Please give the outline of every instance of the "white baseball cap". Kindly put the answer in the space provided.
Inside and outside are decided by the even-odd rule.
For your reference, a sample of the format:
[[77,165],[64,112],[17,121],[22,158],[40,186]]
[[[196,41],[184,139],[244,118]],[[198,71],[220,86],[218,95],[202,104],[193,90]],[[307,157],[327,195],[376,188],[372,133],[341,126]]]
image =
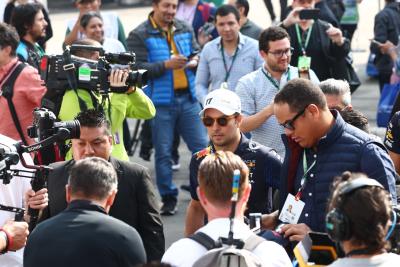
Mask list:
[[228,116],[232,115],[236,113],[241,113],[241,102],[239,96],[234,92],[230,90],[226,89],[217,89],[212,91],[207,95],[203,104],[203,110],[198,114],[203,117],[205,110],[212,108],[217,110]]

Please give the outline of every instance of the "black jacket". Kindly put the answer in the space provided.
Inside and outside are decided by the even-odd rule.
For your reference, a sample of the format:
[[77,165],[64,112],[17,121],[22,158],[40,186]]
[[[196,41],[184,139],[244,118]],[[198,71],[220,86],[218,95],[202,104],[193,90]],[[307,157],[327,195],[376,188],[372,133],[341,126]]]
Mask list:
[[[165,242],[162,224],[157,203],[158,203],[153,185],[147,169],[141,165],[129,162],[121,161],[111,157],[110,161],[117,172],[118,178],[118,191],[113,205],[110,210],[109,214],[113,217],[119,219],[133,227],[138,231],[143,241],[148,260],[160,260],[165,250]],[[65,196],[65,186],[67,183],[70,169],[73,165],[75,161],[71,160],[70,161],[60,162],[50,165],[53,169],[49,175],[48,184],[49,206],[43,212],[41,220],[57,215],[67,207]]]
[[118,266],[134,266],[146,262],[146,257],[142,241],[137,231],[128,225],[106,214],[103,208],[86,200],[74,200],[69,204],[68,208],[56,216],[38,225],[29,237],[24,253],[24,266],[29,267],[34,267],[38,266],[45,267],[49,266],[67,267],[72,266],[76,267],[105,266],[109,267]]
[[[391,41],[394,45],[398,45],[398,40],[400,33],[400,17],[399,4],[394,2],[386,4],[385,8],[378,13],[375,17],[374,28],[374,39],[379,42],[384,43],[387,41]],[[371,42],[371,51],[376,54],[375,62],[374,62],[379,72],[383,74],[392,74],[393,63],[389,55],[385,55],[380,53],[379,46]]]

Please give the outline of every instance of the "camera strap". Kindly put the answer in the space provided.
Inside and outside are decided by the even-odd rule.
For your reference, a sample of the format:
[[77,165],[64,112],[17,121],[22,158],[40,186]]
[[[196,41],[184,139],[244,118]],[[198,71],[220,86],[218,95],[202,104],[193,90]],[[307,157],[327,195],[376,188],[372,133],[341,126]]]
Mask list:
[[11,73],[3,84],[2,89],[2,94],[7,100],[8,106],[15,126],[19,134],[22,141],[25,145],[28,145],[22,130],[15,107],[12,101],[13,95],[14,85],[17,78],[22,71],[26,66],[26,64],[22,63],[19,64],[17,63],[18,65],[15,67],[13,66]]

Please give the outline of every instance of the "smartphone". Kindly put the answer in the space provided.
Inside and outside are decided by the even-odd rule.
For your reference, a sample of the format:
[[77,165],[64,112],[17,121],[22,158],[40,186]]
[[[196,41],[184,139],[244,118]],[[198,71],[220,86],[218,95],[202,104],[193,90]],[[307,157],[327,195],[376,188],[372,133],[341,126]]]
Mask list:
[[382,45],[384,44],[380,42],[373,39],[370,39],[371,43],[373,43],[378,45]]
[[318,19],[319,13],[320,13],[320,9],[316,8],[311,8],[313,9],[303,9],[299,11],[299,17],[301,20],[305,20]]

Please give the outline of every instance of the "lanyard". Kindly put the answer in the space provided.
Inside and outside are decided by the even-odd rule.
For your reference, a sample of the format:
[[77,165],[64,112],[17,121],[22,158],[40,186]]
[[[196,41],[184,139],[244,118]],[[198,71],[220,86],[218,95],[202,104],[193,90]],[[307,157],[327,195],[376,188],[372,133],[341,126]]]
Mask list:
[[226,73],[224,81],[227,82],[228,79],[230,75],[230,73],[234,64],[234,62],[238,53],[239,48],[239,44],[238,44],[234,54],[233,57],[232,62],[229,68],[230,69],[228,69],[224,53],[223,43],[221,39],[221,55],[223,60],[224,66]]
[[[264,67],[261,68],[262,72],[266,77],[278,91],[279,89],[279,85],[276,81],[276,80],[271,77],[265,72]],[[290,69],[288,67],[287,83],[291,78],[290,73]]]
[[316,162],[316,160],[315,159],[309,167],[307,167],[307,165],[306,152],[304,148],[303,155],[303,169],[304,173],[301,179],[300,187],[295,197],[298,201],[301,197],[303,191],[306,185],[307,179],[307,175],[310,170],[315,166]]
[[311,26],[308,30],[307,33],[306,39],[304,44],[303,46],[303,42],[300,33],[299,25],[297,24],[296,23],[295,27],[298,41],[303,54],[304,55],[306,55],[306,50],[308,46],[311,35],[311,34],[313,27],[313,23]]

